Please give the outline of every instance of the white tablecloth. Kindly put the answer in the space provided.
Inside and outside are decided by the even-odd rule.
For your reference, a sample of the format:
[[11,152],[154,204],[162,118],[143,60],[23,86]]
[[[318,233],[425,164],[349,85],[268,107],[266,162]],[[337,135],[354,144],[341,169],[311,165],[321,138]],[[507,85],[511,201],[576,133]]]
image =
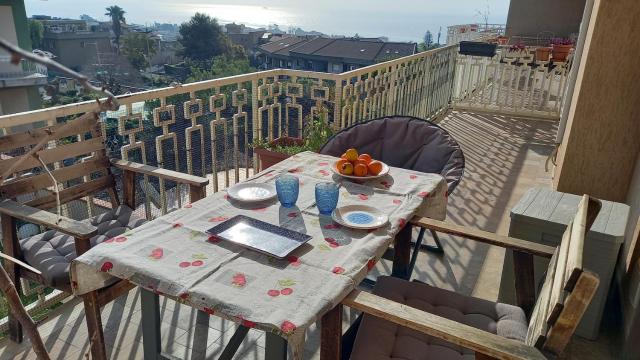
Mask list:
[[[284,208],[275,200],[266,204],[241,207],[229,199],[225,191],[221,191],[96,246],[73,262],[71,268],[72,285],[76,294],[83,294],[101,287],[114,277],[125,279],[144,288],[175,299],[209,313],[267,331],[276,332],[288,339],[297,355],[303,342],[305,329],[342,300],[362,280],[391,243],[395,235],[414,214],[442,220],[446,212],[446,183],[440,175],[415,172],[392,167],[388,176],[361,184],[346,181],[331,172],[330,166],[336,159],[332,157],[306,152],[294,156],[265,171],[270,173],[253,180],[257,182],[273,182],[278,174],[291,173],[300,178],[300,195],[295,208]],[[209,241],[205,231],[239,213],[310,235],[314,238],[290,255],[287,260],[279,260],[230,243]],[[389,214],[390,224],[374,231],[348,229],[335,224],[329,216],[319,216],[314,200],[314,184],[336,180],[342,184],[338,206],[367,203]]]

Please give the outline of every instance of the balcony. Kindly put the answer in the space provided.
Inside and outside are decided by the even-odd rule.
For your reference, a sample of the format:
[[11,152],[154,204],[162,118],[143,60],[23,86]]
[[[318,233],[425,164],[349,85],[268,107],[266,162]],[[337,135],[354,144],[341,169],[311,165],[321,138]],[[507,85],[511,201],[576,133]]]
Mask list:
[[[551,185],[551,174],[545,171],[545,162],[553,149],[570,63],[552,66],[505,59],[503,53],[491,59],[458,55],[457,45],[442,48],[340,74],[333,74],[277,69],[119,96],[120,110],[103,114],[102,125],[112,157],[133,160],[210,178],[208,193],[220,191],[252,175],[258,168],[250,144],[259,139],[274,139],[284,134],[301,137],[309,119],[320,116],[339,130],[361,121],[387,115],[402,114],[436,121],[456,138],[465,152],[467,163],[465,177],[449,201],[447,221],[505,234],[508,226],[510,209],[530,187]],[[430,284],[487,299],[496,300],[505,251],[455,238],[444,237],[445,257],[422,252],[414,277]],[[54,358],[81,359],[90,350],[81,302],[58,292],[45,295],[43,288],[27,288],[29,293],[38,294],[38,300],[30,306],[33,313],[62,300],[63,305],[51,311],[39,327]],[[134,290],[104,308],[103,315],[108,351],[113,358],[140,358],[142,354],[139,293]],[[163,348],[172,355],[187,359],[194,352],[191,348],[196,311],[171,300],[162,300]],[[150,219],[170,212],[187,202],[187,190],[146,176],[139,184],[140,204],[136,211]],[[94,107],[93,101],[0,117],[0,128],[39,123],[54,124],[72,119]],[[207,355],[218,356],[234,332],[235,324],[217,318],[210,323]],[[614,353],[607,338],[598,343],[577,340],[569,351],[570,358],[583,359],[586,352],[595,358],[611,358]],[[252,329],[236,357],[258,359],[264,355],[264,336]],[[98,198],[86,198],[63,210],[67,216],[81,218],[103,210],[104,202]],[[5,340],[0,343],[0,357],[24,359],[34,356],[28,344],[17,345]],[[319,346],[319,330],[312,327],[306,343],[305,358],[317,358]],[[390,263],[380,262],[375,271],[390,273]]]
[[10,62],[10,56],[0,56],[0,88],[31,86],[41,86],[47,84],[47,69],[44,65],[37,64],[25,59],[21,59],[20,63],[15,65]]

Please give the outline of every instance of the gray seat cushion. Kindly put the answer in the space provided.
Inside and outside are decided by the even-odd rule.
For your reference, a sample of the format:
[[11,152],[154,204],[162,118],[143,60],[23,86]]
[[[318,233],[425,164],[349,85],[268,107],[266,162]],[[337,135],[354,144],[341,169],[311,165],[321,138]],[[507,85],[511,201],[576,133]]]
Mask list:
[[[524,342],[527,332],[528,326],[524,312],[517,306],[492,302],[433,287],[422,283],[411,282],[391,277],[379,277],[373,293],[400,303],[508,338]],[[474,352],[450,343],[369,315],[365,315],[357,334],[351,359],[381,360],[392,359],[420,360],[429,359],[475,359]]]
[[[72,260],[76,258],[74,238],[57,231],[51,230],[28,238],[20,240],[20,246],[23,253],[23,257],[27,263],[41,271],[46,285],[58,288],[68,287],[70,282],[69,275],[69,267]],[[146,222],[146,220],[136,216],[128,206],[120,206],[95,217],[85,220],[97,228],[99,234],[90,239],[92,247],[106,240],[117,236]]]
[[331,138],[327,142],[319,151],[319,153],[338,157],[348,149],[355,148],[361,153],[368,153],[374,158],[382,161],[391,166],[423,172],[441,174],[447,182],[450,195],[463,176],[465,161],[463,153],[459,145],[447,131],[435,124],[426,120],[405,116],[394,116],[381,118],[359,123],[340,132]]

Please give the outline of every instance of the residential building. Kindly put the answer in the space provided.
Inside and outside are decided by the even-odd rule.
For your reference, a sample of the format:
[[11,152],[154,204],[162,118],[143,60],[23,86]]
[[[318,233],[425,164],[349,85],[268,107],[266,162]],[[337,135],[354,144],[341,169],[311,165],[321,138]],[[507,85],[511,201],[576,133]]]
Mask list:
[[281,68],[336,73],[352,70],[384,61],[415,54],[417,50],[417,43],[387,42],[376,39],[342,38],[285,36],[260,46],[262,68],[266,69]]
[[505,35],[509,38],[513,38],[510,43],[520,42],[531,43],[539,39],[546,41],[551,38],[556,37],[568,38],[576,35],[579,31],[584,9],[587,0],[512,0],[510,4]]
[[[41,108],[41,102],[38,87],[47,84],[47,71],[46,67],[33,63],[27,60],[22,60],[19,64],[15,65],[10,62],[10,55],[0,49],[0,115],[21,112]],[[31,51],[31,41],[29,35],[27,18],[23,1],[0,0],[0,36],[26,50]]]
[[107,29],[101,26],[88,26],[87,22],[83,20],[55,19],[49,20],[41,20],[45,29],[43,40],[43,50],[48,51],[55,55],[58,62],[70,68],[78,71],[82,71],[88,66],[98,66],[109,64],[112,60],[115,53],[114,49],[111,43],[111,34]]

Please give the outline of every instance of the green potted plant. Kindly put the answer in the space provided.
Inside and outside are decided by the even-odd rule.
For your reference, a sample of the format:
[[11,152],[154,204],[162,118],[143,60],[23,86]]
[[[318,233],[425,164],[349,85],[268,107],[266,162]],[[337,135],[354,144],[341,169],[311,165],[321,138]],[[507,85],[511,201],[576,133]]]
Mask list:
[[563,62],[567,60],[568,55],[570,54],[571,50],[574,46],[574,41],[570,39],[564,38],[555,38],[551,40],[552,50],[552,61],[558,61]]
[[252,147],[258,159],[259,169],[261,171],[274,165],[296,154],[306,151],[312,151],[317,152],[334,133],[333,129],[326,119],[326,116],[321,111],[321,116],[315,119],[310,116],[305,119],[306,126],[304,130],[302,138],[292,137],[287,136],[286,134],[271,141],[263,139],[253,142]]

